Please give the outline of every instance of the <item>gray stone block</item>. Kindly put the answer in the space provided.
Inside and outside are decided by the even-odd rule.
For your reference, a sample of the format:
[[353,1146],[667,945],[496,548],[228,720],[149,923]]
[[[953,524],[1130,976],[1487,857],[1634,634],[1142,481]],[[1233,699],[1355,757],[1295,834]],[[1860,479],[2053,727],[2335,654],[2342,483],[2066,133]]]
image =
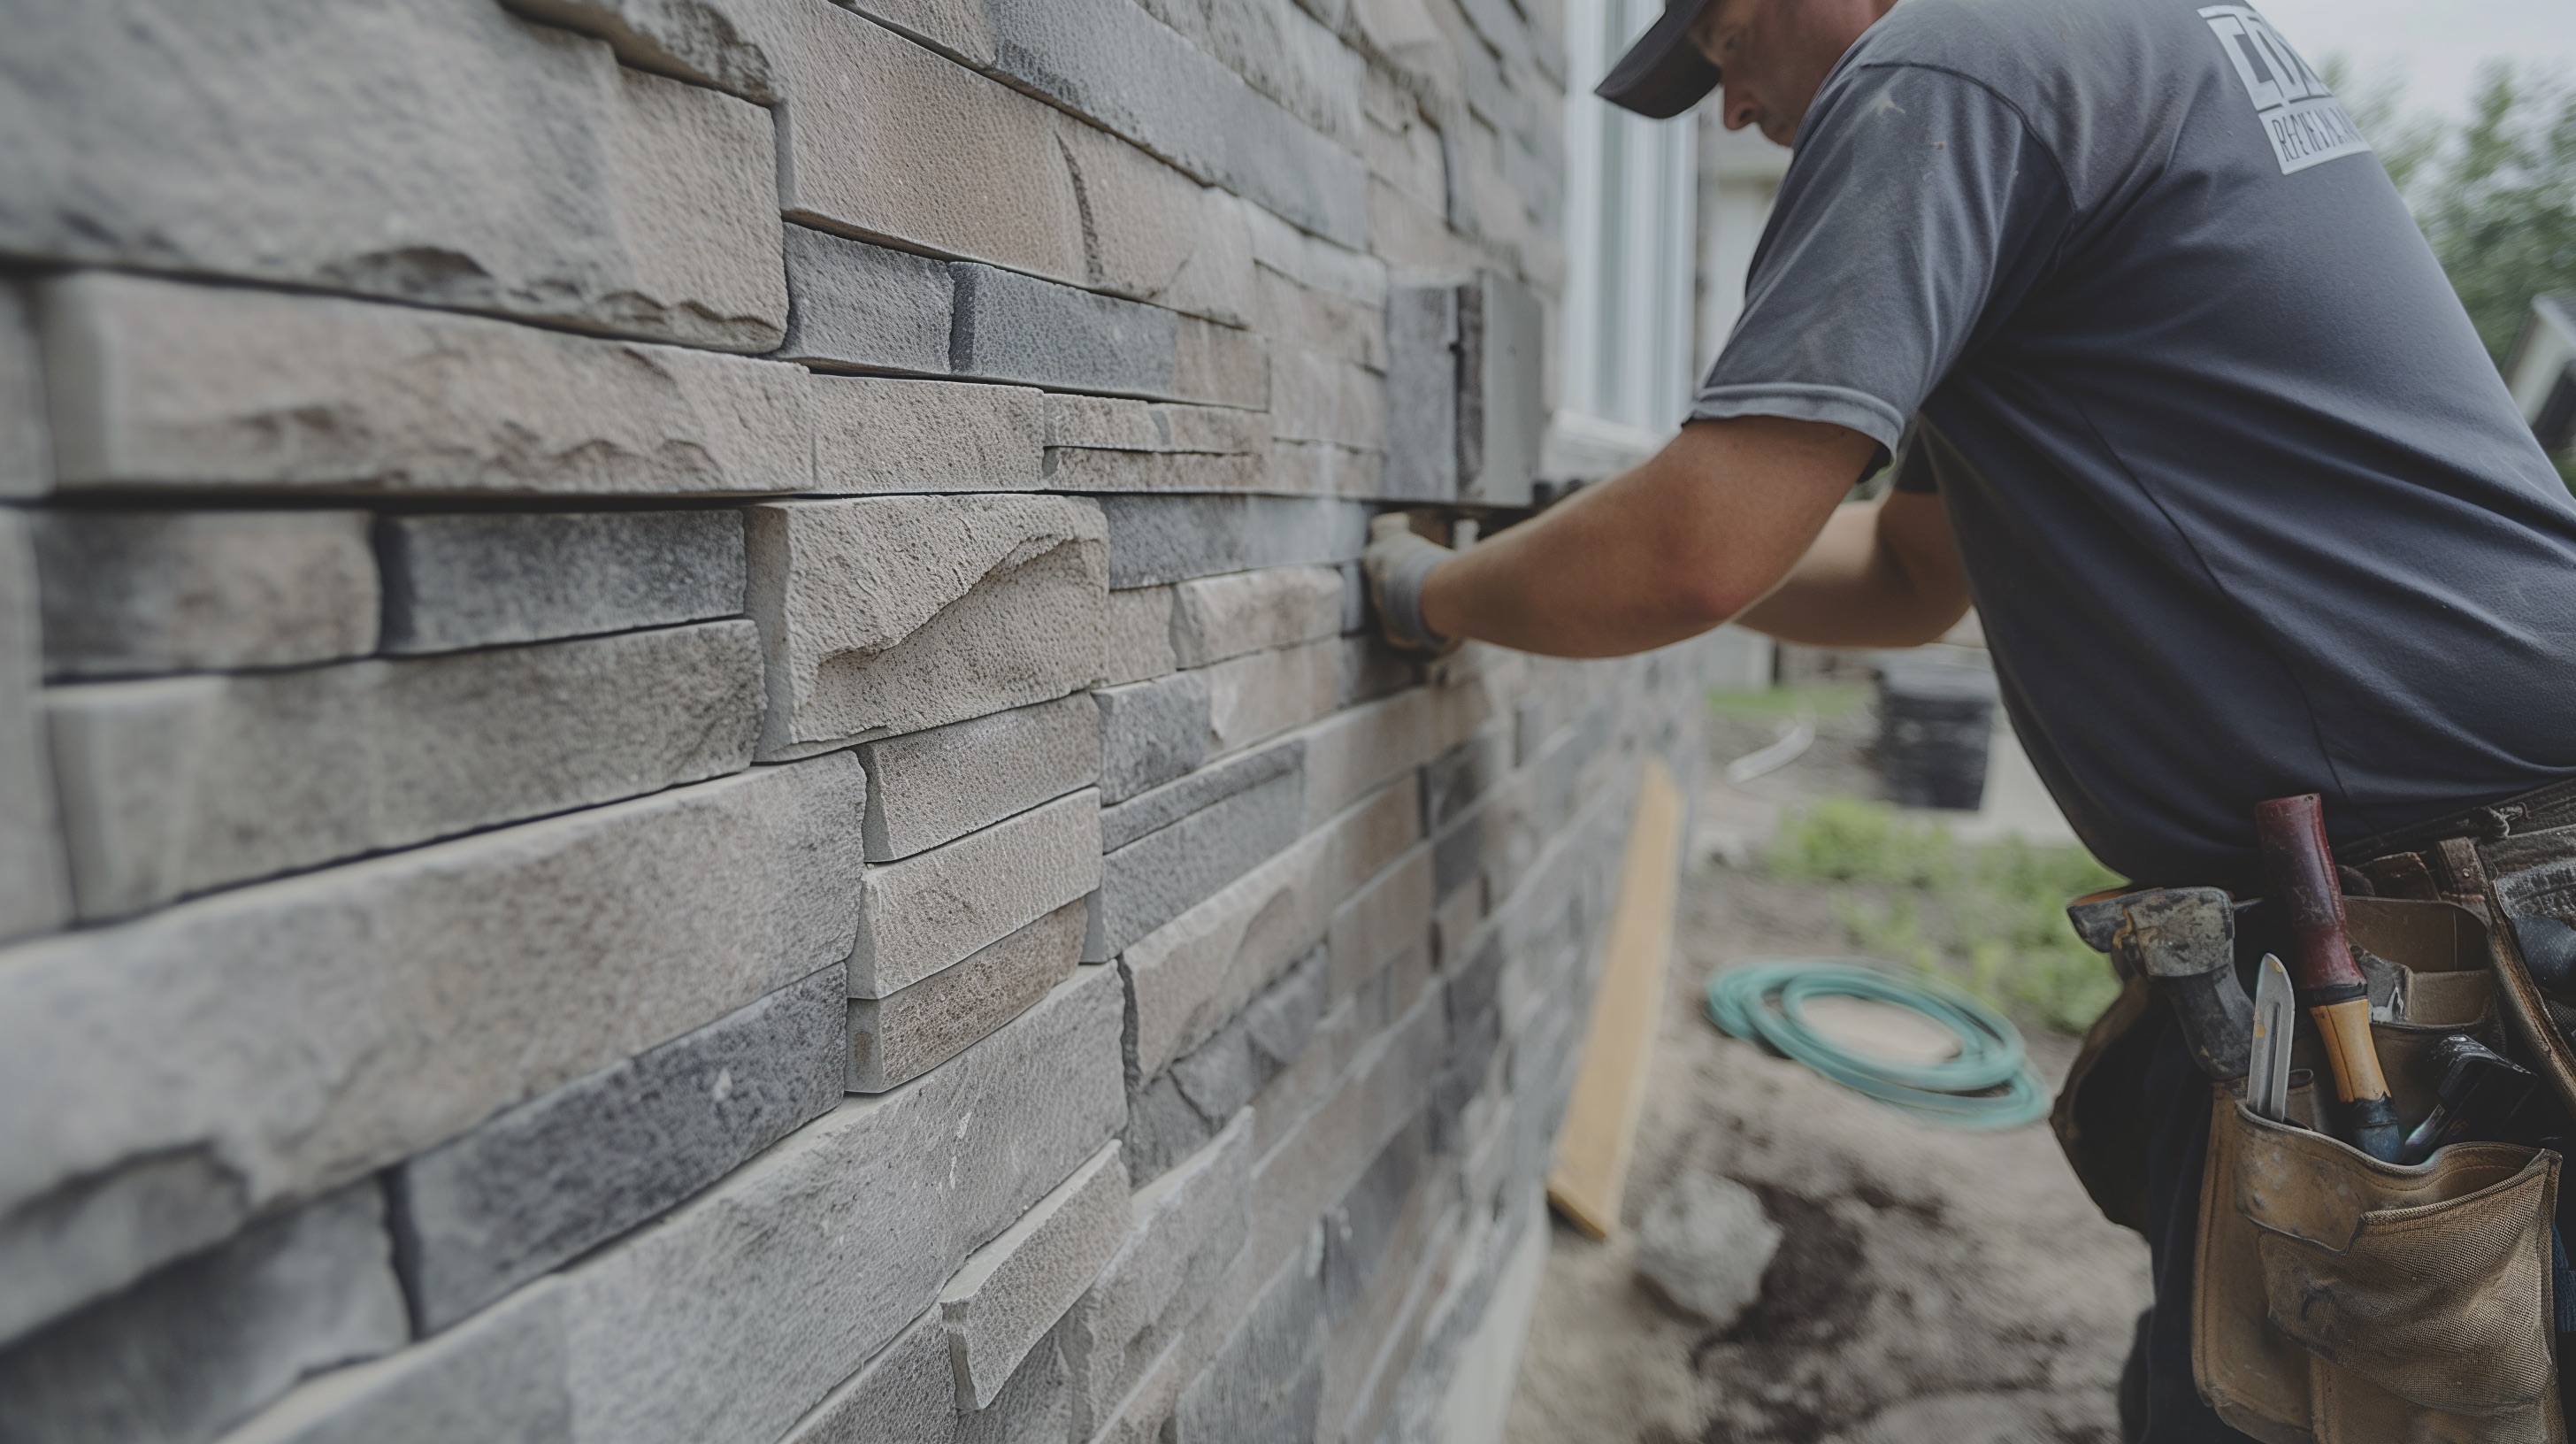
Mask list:
[[1339,704],[1342,640],[1330,637],[1292,647],[1237,657],[1201,670],[1210,698],[1210,752],[1217,754],[1232,752],[1333,713]]
[[781,359],[818,365],[936,375],[948,374],[955,288],[949,263],[790,224],[785,227],[784,258],[791,306],[786,334],[776,354]]
[[1321,1387],[1321,1356],[1326,1323],[1321,1247],[1311,1243],[1298,1252],[1263,1291],[1250,1312],[1182,1395],[1170,1434],[1176,1444],[1285,1444],[1314,1438]]
[[1416,690],[1383,700],[1350,708],[1301,733],[1306,749],[1309,826],[1314,826],[1395,777],[1420,765],[1432,753],[1433,700],[1426,691]]
[[1511,769],[1507,726],[1489,725],[1434,759],[1424,767],[1423,796],[1426,832],[1436,832],[1464,812],[1469,805],[1486,795]]
[[958,1444],[1056,1444],[1069,1438],[1073,1415],[1071,1387],[1062,1351],[1051,1335],[1037,1345],[1004,1384],[997,1398],[987,1407],[957,1417]]
[[1325,950],[1318,948],[1299,961],[1210,1038],[1156,1076],[1131,1089],[1128,1140],[1133,1177],[1152,1179],[1215,1137],[1271,1081],[1302,1056],[1328,1003],[1330,969]]
[[1385,1262],[1406,1202],[1421,1177],[1426,1159],[1424,1135],[1420,1128],[1407,1128],[1395,1136],[1324,1215],[1324,1307],[1328,1318],[1339,1318],[1358,1303],[1380,1264]]
[[1096,504],[1061,496],[880,497],[761,505],[750,512],[751,604],[769,659],[764,756],[798,755],[853,740],[907,733],[1058,697],[1090,685],[1099,673],[1106,603],[1104,527]]
[[618,67],[607,45],[522,22],[475,0],[277,0],[209,7],[178,0],[123,0],[24,13],[13,27],[8,86],[0,88],[0,132],[27,138],[0,160],[0,251],[60,261],[192,272],[375,295],[436,307],[489,311],[724,350],[763,351],[776,344],[787,306],[779,274],[771,117],[734,97]]
[[1364,132],[1361,99],[1366,66],[1359,53],[1341,42],[1332,21],[1320,22],[1291,5],[1268,0],[1235,0],[1209,5],[1192,0],[1145,0],[1146,7],[1197,47],[1220,60],[1258,90],[1349,149],[1362,148]]
[[1177,313],[978,264],[952,265],[955,300],[950,346],[950,368],[955,374],[1063,388],[1156,395],[1172,392],[1179,320]]
[[947,1335],[935,1306],[820,1402],[781,1440],[779,1444],[954,1444],[958,1426],[953,1375]]
[[1339,572],[1327,567],[1287,567],[1192,579],[1175,586],[1171,628],[1176,659],[1181,667],[1199,667],[1249,653],[1337,636],[1340,631],[1343,586]]
[[1103,849],[1110,854],[1147,835],[1248,789],[1300,770],[1303,754],[1303,741],[1290,739],[1265,749],[1236,757],[1183,776],[1103,811]]
[[0,956],[0,1053],[23,1084],[0,1093],[1,1338],[124,1284],[155,1265],[225,1237],[249,1218],[417,1154],[502,1109],[711,1021],[848,956],[855,930],[863,776],[853,759],[829,756],[209,898],[119,926],[21,945]]
[[0,940],[58,927],[71,913],[68,874],[61,847],[52,773],[38,704],[40,611],[36,562],[24,513],[0,506]]
[[1087,697],[1071,696],[861,746],[856,751],[869,777],[869,797],[864,829],[870,861],[888,861],[926,850],[1098,781],[1101,773],[1101,710]]
[[1102,946],[1111,956],[1297,840],[1303,830],[1302,776],[1286,772],[1221,799],[1104,856],[1101,866]]
[[31,310],[21,285],[0,282],[0,498],[39,497],[52,489],[54,469],[47,421],[41,359]]
[[1068,1313],[1056,1335],[1071,1376],[1074,1438],[1092,1439],[1112,1420],[1122,1400],[1182,1335],[1188,1324],[1219,1290],[1245,1239],[1244,1208],[1253,1148],[1252,1118],[1242,1115],[1211,1142],[1133,1194],[1130,1232],[1097,1280]]
[[1334,976],[1333,993],[1337,998],[1355,993],[1384,968],[1411,949],[1427,947],[1434,906],[1431,849],[1417,845],[1379,874],[1334,911],[1329,936]]
[[1367,509],[1354,504],[1320,499],[1219,496],[1106,496],[1099,502],[1108,521],[1110,586],[1128,588],[1264,567],[1338,563],[1358,558],[1366,543]]
[[887,377],[817,375],[810,384],[816,437],[816,490],[827,493],[1033,490],[1043,485],[1043,393],[1027,388]]
[[935,1068],[1010,1022],[1072,974],[1079,963],[1087,920],[1087,900],[1077,898],[963,959],[881,999],[853,998],[846,1003],[850,1038],[845,1086],[852,1093],[882,1093]]
[[1267,452],[1270,436],[1264,418],[1257,413],[1223,407],[1155,403],[1100,396],[1049,394],[1046,398],[1045,445],[1051,449],[1083,449],[1125,452],[1221,455],[1252,455]]
[[0,1397],[10,1401],[0,1437],[63,1444],[115,1444],[144,1438],[196,1444],[259,1409],[311,1372],[399,1349],[408,1339],[402,1295],[392,1269],[382,1193],[371,1180],[258,1225],[222,1246],[173,1265],[0,1354]]
[[841,1097],[846,971],[835,965],[712,1023],[499,1114],[460,1137],[403,1163],[389,1175],[402,1271],[415,1322],[424,1333],[440,1331],[509,1291],[680,1203],[784,1136],[835,1106]]
[[1247,492],[1292,489],[1274,485],[1268,456],[1054,448],[1046,452],[1046,486],[1052,490],[1092,494],[1124,492],[1168,493]]
[[1384,494],[1390,499],[1428,501],[1455,500],[1459,483],[1459,288],[1452,284],[1394,286],[1386,302],[1388,353],[1385,384],[1387,425]]
[[1104,800],[1115,805],[1195,768],[1208,751],[1209,701],[1205,680],[1194,673],[1177,673],[1152,681],[1095,691],[1102,719],[1102,791]]
[[386,516],[375,535],[384,570],[384,646],[389,653],[414,654],[658,627],[742,614],[746,579],[742,520],[738,511],[702,511]]
[[902,861],[871,867],[860,885],[858,942],[851,956],[850,986],[853,997],[883,998],[911,986],[1094,890],[1100,881],[1098,791],[1086,789]]
[[364,512],[223,512],[51,511],[35,517],[36,560],[43,587],[46,671],[54,677],[90,677],[305,664],[366,655],[378,645],[379,585]]
[[814,452],[803,369],[774,362],[585,337],[436,311],[91,272],[47,282],[38,292],[48,355],[52,416],[61,486],[183,489],[300,488],[399,493],[535,495],[709,494],[808,490]]
[[763,7],[748,0],[503,0],[507,8],[538,22],[586,34],[608,43],[623,64],[721,90],[757,104],[772,105],[780,99],[779,66],[764,45]]
[[749,622],[736,621],[400,662],[369,660],[310,670],[71,685],[49,690],[45,701],[80,916],[109,919],[223,885],[575,807],[617,800],[738,770],[750,761],[759,692],[758,638]]
[[1173,672],[1176,665],[1170,635],[1172,592],[1169,587],[1148,587],[1109,593],[1102,681],[1109,686],[1151,679]]
[[562,1290],[543,1281],[439,1337],[373,1362],[344,1368],[312,1380],[224,1439],[221,1444],[560,1444],[574,1435],[566,1340],[561,1314]]
[[969,1257],[940,1293],[941,1314],[950,1341],[960,1406],[973,1411],[991,1406],[1020,1364],[1091,1285],[1127,1233],[1130,1212],[1127,1175],[1115,1142],[1106,1146],[996,1238]]

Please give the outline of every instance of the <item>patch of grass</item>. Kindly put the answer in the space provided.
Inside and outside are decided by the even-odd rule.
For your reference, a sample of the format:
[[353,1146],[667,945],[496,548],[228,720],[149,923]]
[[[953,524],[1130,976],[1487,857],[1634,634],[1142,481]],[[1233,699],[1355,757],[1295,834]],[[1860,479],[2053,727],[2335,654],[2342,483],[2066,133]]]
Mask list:
[[1958,843],[1942,825],[1906,822],[1888,805],[1848,797],[1827,799],[1783,819],[1766,860],[1775,878],[1835,884],[1834,912],[1858,948],[1954,981],[1985,1000],[2062,1032],[2081,1033],[2118,992],[2108,961],[2081,944],[2063,914],[2067,901],[2121,881],[2079,847],[2035,845],[2015,838],[1977,846]]
[[1838,717],[1865,703],[1873,689],[1865,684],[1788,686],[1753,689],[1712,689],[1706,698],[1711,712],[1722,717],[1755,719],[1792,717],[1798,713],[1802,704],[1810,706],[1819,720]]

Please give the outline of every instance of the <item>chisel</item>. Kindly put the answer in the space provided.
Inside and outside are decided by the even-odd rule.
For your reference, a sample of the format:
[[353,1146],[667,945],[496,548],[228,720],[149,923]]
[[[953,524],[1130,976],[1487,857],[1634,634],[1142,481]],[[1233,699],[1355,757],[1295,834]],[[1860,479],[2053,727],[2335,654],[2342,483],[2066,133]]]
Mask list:
[[2308,794],[2262,801],[2256,808],[2257,838],[2262,860],[2292,930],[2295,982],[2321,1037],[2356,1147],[2373,1158],[2395,1163],[2402,1154],[2403,1140],[2372,1035],[2366,983],[2350,952],[2343,898],[2325,833],[2320,796]]

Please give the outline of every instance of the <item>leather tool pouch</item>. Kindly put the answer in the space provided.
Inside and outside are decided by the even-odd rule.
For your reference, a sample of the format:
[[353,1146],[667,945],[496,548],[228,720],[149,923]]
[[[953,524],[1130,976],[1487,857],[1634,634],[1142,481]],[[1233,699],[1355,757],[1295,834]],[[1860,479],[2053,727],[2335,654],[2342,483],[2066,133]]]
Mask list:
[[[2554,1151],[2500,1143],[2460,1142],[2409,1168],[2377,1162],[2328,1133],[2255,1117],[2233,1091],[2215,1091],[2195,1269],[2193,1351],[2198,1388],[2227,1424],[2269,1444],[2353,1444],[2401,1439],[2562,1444],[2551,1304],[2551,1232],[2560,1160]],[[2485,928],[2474,914],[2448,904],[2354,899],[2349,902],[2353,943],[2411,970],[2414,1022],[2373,1026],[2402,1122],[2410,1128],[2433,1106],[2421,1054],[2441,1034],[2462,1029],[2503,1040]],[[2330,1091],[2310,1084],[2293,1091],[2292,1119],[2332,1128]],[[2304,1032],[2294,1063],[2325,1079],[2324,1058]]]

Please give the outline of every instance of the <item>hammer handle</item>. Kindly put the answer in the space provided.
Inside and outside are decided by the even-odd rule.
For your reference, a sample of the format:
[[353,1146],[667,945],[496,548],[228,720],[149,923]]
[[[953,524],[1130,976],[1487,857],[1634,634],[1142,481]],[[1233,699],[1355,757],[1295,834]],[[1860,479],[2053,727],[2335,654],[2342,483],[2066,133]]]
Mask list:
[[2319,795],[2308,794],[2259,802],[2256,811],[2258,845],[2277,898],[2289,915],[2295,960],[2294,979],[2319,1030],[2340,1097],[2349,1107],[2356,1145],[2371,1156],[2394,1162],[2403,1150],[2396,1117],[2370,1028],[2368,988],[2350,952],[2343,898],[2325,833]]

